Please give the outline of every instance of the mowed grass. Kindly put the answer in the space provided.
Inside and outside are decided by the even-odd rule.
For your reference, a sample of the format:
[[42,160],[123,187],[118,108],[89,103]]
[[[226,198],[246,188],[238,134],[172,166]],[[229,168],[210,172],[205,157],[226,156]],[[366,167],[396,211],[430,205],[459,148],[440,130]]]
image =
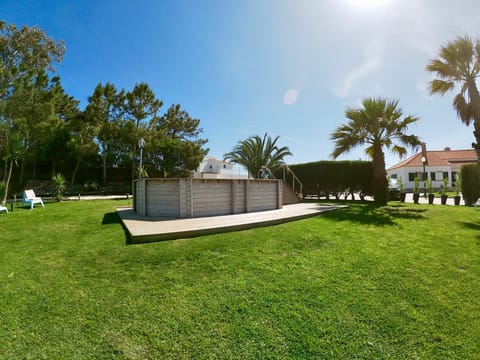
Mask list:
[[349,208],[286,224],[239,232],[141,245],[126,245],[125,234],[114,211],[116,207],[129,204],[127,200],[46,204],[46,208],[20,209],[0,217],[0,358],[51,359],[79,358],[158,359],[298,358],[343,359],[478,359],[480,352],[480,211],[465,207],[391,204],[383,208],[351,202]]

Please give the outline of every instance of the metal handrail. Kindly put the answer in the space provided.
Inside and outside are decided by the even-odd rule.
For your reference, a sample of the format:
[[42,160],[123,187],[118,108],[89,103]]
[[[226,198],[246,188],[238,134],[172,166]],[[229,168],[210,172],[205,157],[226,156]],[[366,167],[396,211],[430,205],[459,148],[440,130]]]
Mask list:
[[267,178],[274,179],[275,179],[275,177],[271,171],[267,166],[262,166],[259,170],[257,176],[257,178],[260,178],[260,173],[262,173],[262,177],[265,178],[265,173],[267,173]]
[[299,194],[303,194],[302,189],[303,191],[303,184],[294,173],[288,166],[289,165],[284,165],[283,168],[283,181],[286,182],[286,176],[285,171],[286,169],[287,173],[292,175],[292,189],[295,193],[295,180],[298,184],[300,189]]

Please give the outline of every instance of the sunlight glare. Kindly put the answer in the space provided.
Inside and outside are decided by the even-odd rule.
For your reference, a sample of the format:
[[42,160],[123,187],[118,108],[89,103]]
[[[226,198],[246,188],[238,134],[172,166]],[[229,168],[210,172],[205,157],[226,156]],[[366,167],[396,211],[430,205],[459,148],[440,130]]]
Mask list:
[[298,98],[298,94],[297,90],[293,89],[289,89],[289,90],[285,92],[283,100],[286,105],[291,105],[295,104]]
[[347,0],[349,4],[355,7],[360,8],[367,8],[371,9],[380,8],[385,6],[392,2],[392,0]]

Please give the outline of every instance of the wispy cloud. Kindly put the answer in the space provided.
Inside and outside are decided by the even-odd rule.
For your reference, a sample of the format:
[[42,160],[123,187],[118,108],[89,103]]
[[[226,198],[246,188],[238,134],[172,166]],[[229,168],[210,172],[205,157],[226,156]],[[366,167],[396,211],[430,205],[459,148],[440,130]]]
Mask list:
[[[406,46],[416,49],[430,58],[436,57],[440,46],[460,35],[469,34],[474,34],[479,30],[476,26],[478,16],[476,11],[467,12],[461,11],[453,6],[440,6],[433,2],[429,5],[427,1],[413,1],[411,2],[403,1],[397,9],[397,17],[402,19],[402,21],[396,21],[396,26],[392,28],[392,35],[397,39],[396,44],[401,42]],[[463,3],[465,9],[472,8],[477,5],[473,0],[470,5]],[[441,21],[438,19],[445,19]]]
[[334,90],[334,93],[337,97],[344,98],[348,97],[351,93],[351,91],[359,80],[363,79],[374,73],[375,70],[379,68],[382,62],[382,56],[381,56],[383,45],[378,42],[373,43],[364,50],[367,55],[366,59],[361,65],[354,68],[348,72],[345,78],[340,86]]
[[416,83],[416,87],[422,98],[425,100],[431,101],[432,100],[432,96],[430,94],[428,80],[424,79],[418,79]]

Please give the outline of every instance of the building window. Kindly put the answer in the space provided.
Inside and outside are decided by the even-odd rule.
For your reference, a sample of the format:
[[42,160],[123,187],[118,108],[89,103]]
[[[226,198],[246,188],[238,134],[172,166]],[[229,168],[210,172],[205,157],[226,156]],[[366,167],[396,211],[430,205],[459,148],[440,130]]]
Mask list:
[[458,173],[456,172],[452,172],[452,182],[456,182],[458,178]]
[[436,172],[431,172],[430,175],[430,177],[432,181],[436,181]]
[[410,182],[413,182],[414,181],[416,176],[417,176],[417,173],[408,173],[408,178]]
[[447,179],[448,181],[449,175],[448,177],[448,172],[443,172],[443,179]]
[[389,177],[392,179],[397,179],[397,174],[393,174]]
[[225,169],[228,167],[224,164],[223,167]]

